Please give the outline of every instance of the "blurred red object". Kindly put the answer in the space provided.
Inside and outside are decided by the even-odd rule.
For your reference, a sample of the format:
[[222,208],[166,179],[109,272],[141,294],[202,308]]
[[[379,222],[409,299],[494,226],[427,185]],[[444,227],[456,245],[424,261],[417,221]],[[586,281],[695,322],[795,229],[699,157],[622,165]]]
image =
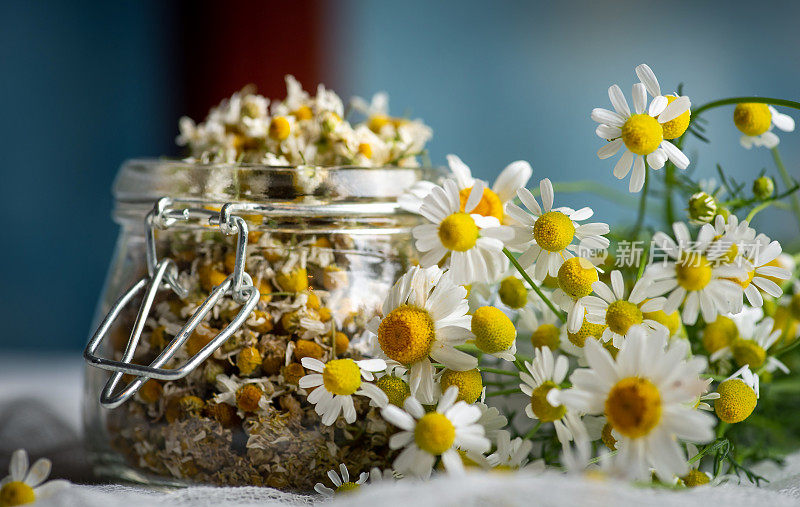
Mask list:
[[183,2],[178,15],[181,26],[178,57],[182,66],[184,113],[198,121],[203,119],[211,106],[250,83],[256,84],[259,93],[271,99],[285,98],[284,75],[293,74],[307,90],[315,89],[320,80],[322,31],[320,27],[323,8],[320,1],[308,0],[275,1],[237,0],[223,2],[211,1]]

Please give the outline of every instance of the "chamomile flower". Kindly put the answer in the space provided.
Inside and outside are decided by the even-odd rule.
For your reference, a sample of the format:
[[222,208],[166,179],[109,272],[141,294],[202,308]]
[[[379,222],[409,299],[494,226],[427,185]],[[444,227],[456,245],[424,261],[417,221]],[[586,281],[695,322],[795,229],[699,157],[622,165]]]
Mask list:
[[527,469],[533,468],[543,471],[545,466],[540,460],[529,464],[529,455],[533,445],[533,441],[517,437],[511,440],[509,431],[502,430],[498,432],[496,442],[497,447],[496,451],[486,457],[487,463],[491,468],[508,470]]
[[733,119],[735,125],[743,134],[740,139],[740,144],[748,150],[754,146],[762,146],[770,149],[776,147],[779,143],[779,138],[772,130],[774,126],[785,132],[794,131],[795,123],[792,117],[779,112],[772,106],[762,103],[739,103],[734,110]]
[[[576,211],[566,207],[553,208],[554,198],[553,186],[549,179],[543,179],[540,183],[542,203],[541,207],[528,189],[522,188],[517,191],[517,195],[529,212],[510,202],[506,204],[506,213],[521,225],[514,225],[514,239],[507,244],[524,251],[518,260],[524,269],[535,264],[534,278],[540,282],[548,275],[556,277],[559,269],[566,259],[571,258],[578,249],[606,249],[610,243],[608,239],[602,236],[609,232],[609,225],[602,223],[578,224],[594,215],[591,208],[585,207]],[[572,244],[576,237],[580,244]]]
[[345,464],[341,463],[339,467],[340,474],[337,474],[335,470],[328,470],[327,475],[335,489],[330,488],[321,483],[315,484],[314,488],[318,493],[330,498],[336,494],[352,492],[360,488],[360,486],[366,483],[370,476],[367,472],[362,472],[356,481],[351,481],[349,472]]
[[[680,478],[680,479],[686,487],[696,487],[705,485],[710,483],[712,478],[708,473],[699,470],[699,466],[702,460],[698,460],[689,464],[689,472]],[[686,445],[687,455],[690,460],[699,454],[699,449],[693,444],[689,443]]]
[[383,359],[368,359],[357,361],[348,358],[331,360],[326,363],[311,357],[303,357],[301,363],[304,367],[315,372],[299,379],[299,387],[306,389],[315,388],[308,395],[308,402],[315,405],[315,410],[322,418],[322,424],[331,426],[342,412],[346,422],[353,423],[356,419],[356,413],[352,396],[359,395],[368,397],[381,407],[388,403],[387,395],[377,386],[369,382],[362,382],[362,379],[372,381],[374,377],[372,373],[385,370],[387,365]]
[[679,440],[700,443],[713,439],[713,418],[706,413],[690,408],[695,399],[705,390],[706,384],[699,376],[706,366],[702,358],[685,359],[690,349],[686,340],[676,340],[667,344],[665,333],[648,334],[643,327],[630,331],[615,359],[597,340],[588,339],[584,348],[589,368],[576,370],[571,376],[572,388],[560,391],[548,397],[565,404],[568,408],[590,414],[605,414],[617,440],[615,445],[620,452],[611,459],[631,479],[647,479],[651,466],[662,480],[669,481],[688,472],[686,457]]
[[[509,220],[504,211],[506,203],[513,201],[518,190],[526,186],[532,175],[532,168],[528,162],[519,160],[511,163],[502,170],[491,188],[483,181],[483,194],[479,202],[472,212],[479,215],[496,217],[502,224],[508,224]],[[472,175],[470,168],[457,156],[450,154],[447,158],[450,170],[453,174],[459,189],[459,195],[462,207],[461,211],[465,211],[465,205],[476,182]]]
[[435,395],[433,376],[435,372],[431,359],[452,370],[462,371],[473,369],[477,366],[477,358],[454,348],[471,338],[471,318],[468,314],[467,290],[456,284],[436,266],[425,269],[414,266],[400,278],[389,292],[382,306],[383,317],[375,317],[367,325],[367,330],[376,336],[381,355],[404,366],[409,370],[408,375],[411,394],[424,403],[432,403]]
[[745,278],[737,281],[743,288],[748,301],[753,307],[760,307],[764,304],[761,291],[774,298],[778,298],[784,293],[781,287],[777,282],[783,282],[791,277],[791,271],[779,266],[776,261],[782,250],[779,241],[771,241],[765,234],[759,234],[751,243],[755,248],[751,255],[742,256],[741,262],[747,274]]
[[553,312],[547,309],[541,311],[541,316],[537,316],[537,312],[531,307],[526,307],[519,315],[517,326],[521,334],[525,335],[530,334],[531,345],[535,348],[546,347],[553,351],[558,350],[561,345],[563,333],[562,334],[561,323]]
[[[636,67],[635,71],[642,84],[644,84],[649,94],[653,97],[653,101],[656,105],[654,109],[664,108],[681,97],[676,94],[662,95],[659,83],[652,69],[646,64],[641,64]],[[663,131],[663,138],[669,140],[677,138],[684,134],[688,128],[690,121],[690,110],[688,107],[685,111],[675,118],[665,122],[660,121]],[[688,103],[689,97],[683,97]],[[661,114],[664,114],[663,109]]]
[[0,507],[13,506],[33,503],[40,499],[46,498],[54,494],[59,489],[64,488],[69,482],[61,480],[56,480],[45,482],[51,470],[51,464],[50,460],[43,458],[36,461],[33,465],[29,467],[29,460],[27,452],[20,448],[12,454],[9,466],[9,475],[0,482]]
[[420,205],[419,213],[432,223],[416,226],[412,231],[418,249],[421,253],[420,264],[425,267],[436,265],[449,256],[447,260],[453,282],[459,284],[469,284],[475,282],[489,282],[495,280],[506,270],[507,260],[502,251],[505,242],[512,238],[513,232],[509,227],[501,225],[497,218],[478,214],[474,212],[480,203],[483,193],[483,183],[477,179],[466,201],[462,206],[459,191],[454,180],[447,179],[442,187],[435,187]]
[[567,330],[574,333],[579,330],[586,312],[582,298],[590,294],[594,283],[599,280],[598,269],[591,261],[583,257],[573,257],[565,261],[559,269],[557,279],[559,288],[554,291],[552,295],[553,302],[563,310],[567,312]]
[[719,349],[711,355],[710,360],[715,361],[732,357],[739,367],[747,366],[753,369],[757,369],[765,365],[766,371],[774,371],[778,369],[789,374],[789,369],[779,360],[768,353],[769,349],[777,342],[781,335],[782,329],[775,329],[773,318],[767,317],[756,325],[750,326],[742,321],[736,321],[740,335],[731,341],[729,345]]
[[751,371],[749,365],[745,365],[718,385],[717,390],[718,397],[714,403],[714,409],[720,420],[730,424],[738,423],[746,419],[755,409],[759,395],[759,377]]
[[615,111],[599,108],[594,109],[591,114],[591,118],[600,124],[596,130],[596,134],[609,142],[598,150],[598,157],[603,160],[612,156],[625,146],[625,150],[614,168],[613,175],[619,179],[623,179],[633,170],[629,186],[629,192],[639,192],[643,187],[646,175],[645,161],[654,170],[662,168],[668,159],[678,168],[686,169],[690,162],[684,153],[673,144],[664,138],[664,125],[678,118],[689,110],[691,104],[688,97],[678,97],[671,102],[665,97],[656,97],[647,108],[647,92],[644,84],[638,83],[633,86],[632,92],[634,109],[632,114],[624,95],[618,85],[612,85],[607,92]]
[[742,306],[743,288],[738,284],[730,279],[739,280],[745,277],[745,271],[736,265],[715,262],[706,255],[708,247],[714,237],[714,228],[707,223],[700,230],[696,241],[692,242],[688,227],[683,222],[675,222],[673,229],[677,242],[662,232],[657,232],[653,237],[654,246],[667,255],[663,262],[650,264],[644,275],[653,282],[648,292],[651,297],[669,293],[662,311],[670,315],[683,304],[682,317],[685,324],[694,324],[700,312],[706,322],[712,322],[717,315],[739,310]]
[[595,324],[603,324],[607,326],[600,339],[605,342],[611,341],[614,347],[620,348],[629,330],[634,326],[641,325],[652,330],[667,332],[667,327],[653,319],[646,318],[645,314],[658,311],[663,309],[666,299],[661,297],[646,300],[646,293],[650,286],[650,280],[644,278],[637,280],[628,297],[625,297],[625,285],[621,272],[617,270],[611,272],[611,287],[600,281],[594,282],[593,289],[598,296],[585,296],[581,300],[587,311],[586,317],[589,322]]
[[429,477],[437,457],[441,457],[442,462],[446,470],[451,473],[463,473],[464,465],[458,451],[485,453],[490,449],[490,443],[484,434],[484,427],[477,423],[481,415],[481,410],[462,401],[455,402],[458,395],[456,387],[451,387],[441,396],[435,411],[429,412],[413,397],[408,398],[404,405],[405,410],[390,404],[382,410],[383,418],[402,430],[390,437],[389,445],[393,449],[404,448],[395,460],[394,469],[403,474],[409,474],[423,478]]
[[524,372],[520,373],[521,384],[520,388],[524,394],[530,397],[530,401],[525,410],[526,415],[532,419],[538,420],[543,423],[553,423],[559,440],[564,445],[573,440],[578,436],[585,434],[585,430],[576,414],[568,410],[566,406],[551,402],[551,392],[560,390],[560,385],[564,380],[568,371],[568,359],[561,354],[555,359],[551,350],[546,347],[535,349],[532,363],[524,362],[529,373]]
[[514,361],[516,352],[516,338],[517,334],[515,326],[508,316],[499,309],[491,306],[484,306],[475,310],[471,323],[471,329],[474,336],[475,345],[483,352],[507,361]]

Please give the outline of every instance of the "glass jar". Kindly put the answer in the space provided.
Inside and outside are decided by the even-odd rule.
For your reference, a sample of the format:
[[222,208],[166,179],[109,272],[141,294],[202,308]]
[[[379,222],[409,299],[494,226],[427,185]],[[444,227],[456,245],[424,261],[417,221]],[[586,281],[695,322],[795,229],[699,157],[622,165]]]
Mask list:
[[[377,311],[392,284],[415,259],[410,232],[420,219],[398,208],[397,197],[418,182],[439,179],[441,171],[427,168],[275,167],[252,165],[211,165],[159,160],[132,160],[123,165],[115,184],[115,220],[122,226],[95,322],[117,307],[92,340],[86,354],[95,367],[87,367],[84,411],[86,440],[96,474],[113,479],[164,485],[199,483],[223,485],[263,485],[290,491],[310,491],[325,472],[345,462],[352,475],[389,464],[388,427],[366,397],[356,397],[357,421],[348,425],[341,417],[331,426],[324,426],[297,381],[305,374],[300,358],[366,357],[372,350],[364,325]],[[134,364],[177,368],[189,362],[181,379],[163,380],[138,375],[142,372],[112,366]],[[258,293],[237,292],[235,273],[241,260],[245,274],[237,282],[258,289]],[[109,393],[119,393],[127,385],[139,389],[110,401]],[[241,217],[246,225],[237,229],[231,217]],[[138,307],[138,301],[151,296],[152,304]],[[132,295],[123,304],[114,304],[124,294]],[[116,371],[109,391],[109,369]],[[208,358],[191,364],[208,349]],[[196,316],[196,327],[184,328]],[[215,338],[225,338],[217,349]],[[166,355],[161,365],[153,360]],[[213,293],[211,304],[202,303]]]

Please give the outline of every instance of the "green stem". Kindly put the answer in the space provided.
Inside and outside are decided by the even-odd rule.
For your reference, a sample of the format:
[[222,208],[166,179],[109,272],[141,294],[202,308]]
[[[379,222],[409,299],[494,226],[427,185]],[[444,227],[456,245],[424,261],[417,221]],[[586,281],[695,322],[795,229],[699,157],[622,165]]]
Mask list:
[[666,224],[669,229],[675,221],[673,203],[673,197],[674,175],[675,167],[671,162],[667,162],[665,169],[665,214]]
[[533,437],[538,431],[542,424],[542,422],[538,421],[536,425],[527,433],[524,435],[523,439],[527,440]]
[[524,269],[510,251],[504,247],[503,252],[509,259],[512,264],[526,281],[530,286],[560,320],[564,323],[566,323],[566,318],[561,311],[559,311],[549,299],[545,295],[525,271]]
[[486,367],[480,366],[479,369],[482,372],[492,373],[501,375],[514,376],[518,377],[519,373],[501,369],[497,368]]
[[631,237],[634,241],[637,239],[644,221],[647,197],[649,186],[649,180],[650,180],[648,167],[645,167],[645,179],[643,188],[641,193],[637,219],[635,223]]
[[727,105],[733,105],[741,103],[763,103],[780,106],[788,107],[796,109],[800,109],[800,102],[783,99],[760,97],[733,97],[709,102],[700,106],[691,113],[693,121],[694,121],[701,113],[714,108]]
[[[794,183],[787,170],[783,162],[777,147],[771,148],[771,150],[775,164],[779,171],[786,187],[790,188]],[[790,198],[793,210],[800,226],[800,199],[795,192]]]
[[748,222],[752,222],[752,220],[759,212],[768,207],[772,204],[772,201],[765,201],[758,205],[753,208],[750,212],[745,219]]
[[729,425],[728,423],[724,421],[720,421],[720,422],[717,428],[716,435],[717,439],[722,438],[727,430]]

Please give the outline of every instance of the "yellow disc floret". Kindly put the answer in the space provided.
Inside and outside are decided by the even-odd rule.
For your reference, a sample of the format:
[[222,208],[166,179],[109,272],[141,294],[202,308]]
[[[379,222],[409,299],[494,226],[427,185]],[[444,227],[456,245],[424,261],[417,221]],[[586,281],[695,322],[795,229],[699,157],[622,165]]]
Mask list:
[[733,115],[733,119],[736,126],[743,134],[750,136],[758,136],[764,133],[771,127],[772,116],[766,103],[741,103],[736,106]]
[[660,420],[662,410],[660,394],[657,387],[647,379],[636,377],[628,377],[619,381],[611,388],[605,403],[605,411],[609,424],[619,433],[630,438],[640,438],[650,433]]
[[549,403],[546,397],[549,392],[553,389],[558,389],[558,387],[553,381],[546,381],[534,389],[531,395],[531,408],[534,415],[543,423],[552,422],[561,419],[566,413],[566,408],[562,405],[554,406]]
[[261,365],[263,359],[258,349],[254,347],[244,347],[239,353],[237,357],[237,366],[241,375],[246,376],[252,374],[255,369]]
[[309,106],[303,105],[293,112],[292,111],[292,115],[299,121],[308,120],[313,117],[313,112]]
[[290,133],[290,122],[284,117],[278,116],[280,117],[274,117],[271,121],[268,130],[269,137],[274,140],[281,141],[287,139]]
[[20,481],[11,481],[4,485],[0,490],[0,507],[9,507],[23,505],[33,503],[35,500],[35,495],[33,489],[28,485]]
[[[503,204],[497,194],[489,188],[484,187],[482,198],[474,209],[467,212],[478,214],[484,216],[491,216],[496,218],[502,222],[504,216],[503,211]],[[466,212],[465,206],[473,187],[461,189],[459,193],[460,201],[460,212]]]
[[386,115],[382,114],[377,114],[371,116],[368,120],[368,128],[376,133],[380,133],[383,127],[391,123],[391,118]]
[[643,323],[643,314],[637,305],[624,300],[620,300],[612,303],[608,306],[606,314],[606,323],[611,331],[621,335],[625,335],[631,326]]
[[[663,131],[663,138],[669,140],[677,138],[684,134],[688,128],[690,121],[690,109],[687,109],[685,112],[672,120],[661,124]],[[668,103],[671,103],[679,97],[671,95],[666,96]]]
[[540,216],[534,224],[533,235],[537,245],[546,250],[552,252],[558,252],[563,250],[572,242],[575,232],[575,228],[573,223],[567,215],[558,211],[550,211]]
[[342,493],[348,493],[356,490],[360,488],[360,484],[350,481],[349,481],[342,484],[335,489],[335,493],[339,494]]
[[361,385],[361,374],[358,365],[351,359],[336,359],[328,362],[323,369],[322,375],[325,388],[331,393],[335,395],[351,395],[356,392]]
[[405,401],[410,395],[410,387],[405,381],[400,378],[389,375],[386,375],[376,380],[375,385],[381,389],[387,396],[390,404],[400,407],[402,407]]
[[428,356],[431,345],[435,338],[434,321],[427,311],[418,307],[407,305],[402,305],[395,309],[381,321],[378,331],[378,340],[382,350],[390,358],[406,365],[416,362]]
[[627,148],[632,152],[639,155],[648,155],[657,149],[663,140],[663,131],[661,126],[656,119],[646,114],[634,114],[628,118],[622,128],[621,136]]
[[514,326],[510,319],[500,310],[494,307],[488,306],[478,308],[474,313],[471,324],[472,331],[475,336],[475,343],[478,348],[484,352],[492,354],[510,349],[516,338],[516,331]]
[[442,392],[444,392],[450,387],[455,385],[458,389],[458,394],[457,401],[464,401],[469,404],[474,403],[480,397],[483,387],[480,371],[476,368],[471,370],[461,371],[449,370],[445,370],[440,379]]
[[703,332],[702,342],[706,351],[710,354],[730,345],[738,336],[738,330],[736,324],[729,318],[720,314],[715,321],[707,324]]
[[579,257],[573,257],[565,261],[559,269],[558,274],[558,283],[560,288],[573,299],[576,300],[588,295],[592,292],[592,284],[598,280],[598,275],[597,270],[593,264],[585,258]]
[[711,281],[712,275],[712,264],[705,256],[701,255],[689,254],[682,257],[675,265],[676,273],[676,277],[679,285],[688,291],[697,291],[701,290]]
[[360,143],[358,146],[357,150],[359,154],[363,155],[365,158],[369,159],[372,157],[373,151],[371,145],[368,143]]
[[513,276],[508,276],[501,281],[498,290],[498,294],[502,302],[510,308],[517,309],[524,307],[527,303],[528,299],[528,292],[521,280]]
[[688,474],[682,477],[681,478],[685,486],[690,488],[704,485],[709,483],[710,480],[707,474],[703,472],[696,469],[691,469]]
[[720,420],[731,424],[740,422],[746,419],[753,411],[757,403],[757,396],[753,389],[740,379],[734,378],[723,382],[718,386],[717,393],[721,396],[714,403],[715,411]]
[[281,290],[288,292],[302,292],[308,289],[308,279],[307,270],[304,268],[296,268],[288,272],[279,272],[276,276],[276,281]]
[[593,337],[599,340],[602,336],[607,327],[605,324],[596,324],[588,322],[585,315],[580,329],[575,333],[568,332],[567,335],[571,343],[580,348],[584,347],[586,339],[590,337]]
[[747,365],[752,369],[756,369],[763,365],[766,359],[766,350],[753,340],[739,338],[733,341],[731,345],[731,351],[734,358],[739,367]]
[[542,324],[532,333],[531,342],[534,348],[547,347],[554,351],[557,350],[560,344],[560,335],[561,333],[560,328],[552,324]]
[[419,448],[433,455],[440,455],[452,447],[455,440],[455,428],[449,419],[443,414],[436,412],[432,412],[426,414],[417,422],[414,433],[416,443]]
[[644,319],[653,320],[665,326],[668,330],[671,337],[677,334],[681,327],[681,319],[680,314],[677,310],[669,315],[662,310],[658,310],[651,312],[643,312]]
[[443,246],[449,250],[458,251],[466,251],[474,247],[479,235],[479,230],[474,220],[469,214],[463,213],[454,213],[443,220],[439,226],[438,234]]

